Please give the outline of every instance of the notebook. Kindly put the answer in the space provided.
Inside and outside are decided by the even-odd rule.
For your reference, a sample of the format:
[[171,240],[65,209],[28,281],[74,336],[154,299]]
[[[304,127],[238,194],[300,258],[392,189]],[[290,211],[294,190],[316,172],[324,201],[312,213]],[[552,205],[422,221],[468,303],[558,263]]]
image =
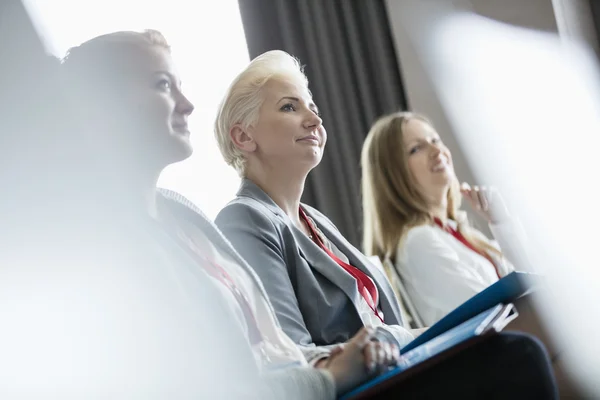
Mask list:
[[367,398],[375,393],[379,393],[396,384],[407,377],[404,373],[411,368],[418,366],[425,368],[438,362],[455,352],[476,342],[482,337],[499,332],[510,322],[515,319],[518,315],[512,304],[499,304],[489,309],[484,311],[426,342],[403,354],[398,365],[389,371],[371,380],[342,396],[339,400],[357,400]]
[[533,290],[534,283],[539,280],[538,275],[522,272],[512,272],[465,302],[432,326],[414,340],[401,349],[402,354],[407,352],[431,340],[452,328],[468,320],[498,304],[505,304],[509,303]]

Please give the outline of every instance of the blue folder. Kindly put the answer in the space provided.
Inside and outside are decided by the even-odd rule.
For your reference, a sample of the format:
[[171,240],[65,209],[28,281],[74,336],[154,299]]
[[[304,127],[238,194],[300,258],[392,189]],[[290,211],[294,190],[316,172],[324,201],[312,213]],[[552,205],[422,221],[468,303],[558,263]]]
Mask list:
[[498,311],[502,304],[508,304],[529,292],[536,281],[537,275],[523,272],[512,272],[462,304],[415,339],[401,349],[403,360],[400,365],[343,396],[341,399],[349,399],[382,382],[401,373],[407,369],[428,359],[439,353],[480,334],[477,330],[482,322],[486,322],[486,318]]
[[414,340],[401,349],[401,353],[405,353],[432,339],[467,320],[496,305],[502,303],[507,304],[522,296],[531,288],[535,275],[523,272],[512,272],[465,302],[428,329]]
[[510,314],[514,311],[512,305],[507,305],[499,304],[458,325],[427,342],[402,355],[399,364],[389,371],[371,380],[342,396],[339,400],[350,400],[359,396],[369,390],[401,374],[408,369],[432,358],[439,354],[448,350],[468,340],[484,334],[490,331],[496,331],[500,330],[509,322],[516,317],[516,313]]

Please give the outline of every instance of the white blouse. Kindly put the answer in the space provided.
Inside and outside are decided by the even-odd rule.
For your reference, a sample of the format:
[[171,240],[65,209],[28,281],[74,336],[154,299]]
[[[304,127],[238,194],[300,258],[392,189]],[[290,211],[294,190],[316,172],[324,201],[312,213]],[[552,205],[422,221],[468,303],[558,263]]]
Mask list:
[[[433,224],[418,226],[410,229],[397,251],[395,267],[420,317],[427,326],[431,326],[461,304],[498,280],[494,265],[485,257],[475,252],[463,244],[450,233]],[[523,230],[514,220],[502,223],[489,225],[496,241],[490,241],[490,245],[503,250],[504,258],[492,256],[501,278],[516,269],[507,259],[520,260],[522,255],[519,244],[525,237]],[[456,228],[455,221],[447,221],[451,227]],[[479,231],[475,233],[484,237]]]

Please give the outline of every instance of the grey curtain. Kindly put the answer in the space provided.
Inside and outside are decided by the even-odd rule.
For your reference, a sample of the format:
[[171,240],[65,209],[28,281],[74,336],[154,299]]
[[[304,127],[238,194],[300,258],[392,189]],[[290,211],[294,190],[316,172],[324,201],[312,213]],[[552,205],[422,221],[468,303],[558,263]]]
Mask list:
[[298,57],[304,65],[315,101],[321,110],[329,138],[322,163],[309,176],[302,200],[320,210],[331,219],[350,242],[357,246],[361,245],[362,218],[360,192],[360,154],[363,142],[370,126],[380,115],[402,109],[407,107],[384,2],[380,0],[238,0],[251,59],[269,50],[280,49]]
[[596,30],[597,37],[599,42],[600,42],[600,0],[590,0],[590,3],[593,17]]

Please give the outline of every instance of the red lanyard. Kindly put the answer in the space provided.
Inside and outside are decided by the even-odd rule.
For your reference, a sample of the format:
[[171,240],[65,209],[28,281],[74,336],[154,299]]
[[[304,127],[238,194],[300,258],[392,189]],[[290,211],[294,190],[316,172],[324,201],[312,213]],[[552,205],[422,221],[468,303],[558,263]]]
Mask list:
[[258,325],[256,318],[248,300],[247,299],[224,268],[212,260],[208,259],[200,250],[200,246],[196,242],[193,237],[178,227],[169,224],[171,229],[175,231],[178,240],[189,254],[197,260],[199,265],[203,267],[208,274],[219,281],[228,288],[236,300],[242,311],[247,325],[250,344],[253,345],[263,342],[263,338]]
[[497,266],[491,257],[484,251],[478,251],[459,231],[449,226],[444,226],[439,218],[435,217],[434,221],[439,227],[451,234],[468,248],[486,258],[491,264],[493,266],[498,279],[501,279],[501,277]]
[[299,211],[301,217],[308,227],[316,243],[339,265],[355,279],[360,293],[368,305],[377,317],[384,323],[384,321],[377,308],[378,298],[378,293],[377,288],[371,278],[359,269],[343,261],[334,254],[323,242],[311,222],[302,208],[300,208]]

